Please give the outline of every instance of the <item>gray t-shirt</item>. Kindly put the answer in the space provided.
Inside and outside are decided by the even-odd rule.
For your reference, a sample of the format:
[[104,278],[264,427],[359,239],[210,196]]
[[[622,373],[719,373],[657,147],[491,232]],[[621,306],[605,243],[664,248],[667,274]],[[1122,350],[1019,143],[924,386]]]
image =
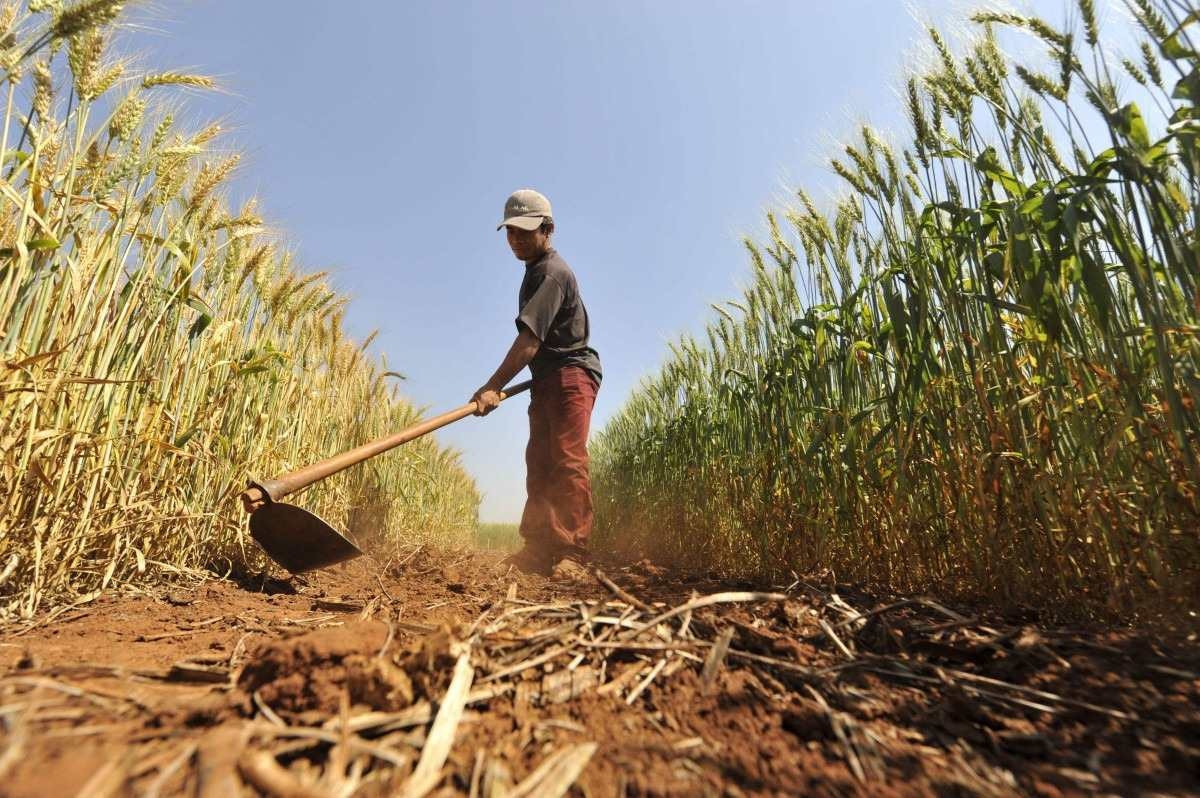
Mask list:
[[598,382],[603,378],[598,353],[588,346],[590,331],[588,315],[580,294],[574,273],[554,249],[550,249],[543,257],[526,265],[526,272],[519,291],[519,312],[515,321],[518,328],[527,327],[542,343],[530,365],[530,369],[535,379],[567,366],[584,367]]

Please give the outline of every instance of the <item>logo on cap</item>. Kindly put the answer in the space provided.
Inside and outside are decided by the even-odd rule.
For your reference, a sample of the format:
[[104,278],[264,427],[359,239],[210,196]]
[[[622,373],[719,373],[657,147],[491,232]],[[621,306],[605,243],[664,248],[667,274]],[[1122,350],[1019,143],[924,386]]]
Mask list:
[[511,226],[526,230],[534,230],[541,226],[544,220],[552,219],[552,209],[549,201],[543,194],[531,189],[521,189],[510,195],[505,204],[503,219],[496,229]]

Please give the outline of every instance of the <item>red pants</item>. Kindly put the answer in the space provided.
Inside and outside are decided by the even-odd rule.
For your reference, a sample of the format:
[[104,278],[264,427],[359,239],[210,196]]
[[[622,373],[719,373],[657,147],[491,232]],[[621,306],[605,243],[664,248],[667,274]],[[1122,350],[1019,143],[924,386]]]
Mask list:
[[588,464],[587,443],[590,419],[598,388],[596,380],[583,368],[570,366],[558,369],[534,381],[529,408],[530,434],[526,452],[527,476],[527,499],[519,531],[527,542],[535,546],[585,548],[592,529],[593,513]]

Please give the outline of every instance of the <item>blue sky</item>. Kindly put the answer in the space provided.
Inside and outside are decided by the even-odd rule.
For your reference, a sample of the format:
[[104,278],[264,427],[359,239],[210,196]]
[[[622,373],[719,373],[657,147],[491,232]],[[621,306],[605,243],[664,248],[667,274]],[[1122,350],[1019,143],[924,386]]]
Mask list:
[[[963,17],[960,0],[740,0],[562,0],[535,2],[199,0],[161,3],[134,16],[137,23],[120,44],[151,68],[188,68],[218,77],[225,92],[189,97],[186,108],[196,125],[223,117],[233,130],[226,142],[247,155],[233,185],[237,194],[258,193],[265,216],[288,237],[306,269],[333,269],[335,285],[352,297],[346,323],[359,338],[379,328],[374,349],[408,377],[403,390],[414,403],[439,412],[462,404],[491,373],[511,342],[521,268],[495,228],[508,192],[527,185],[547,193],[557,211],[556,247],[577,272],[606,374],[592,422],[597,430],[665,356],[667,342],[710,317],[709,303],[734,297],[748,270],[739,237],[762,230],[762,211],[800,184],[821,198],[838,184],[821,159],[862,121],[900,132],[904,127],[896,90],[922,36],[917,14],[951,26]],[[441,441],[457,448],[484,494],[483,521],[516,521],[524,501],[524,399],[483,419],[469,418],[438,433]],[[1032,5],[1057,24],[1068,14],[1069,0],[1040,0]]]

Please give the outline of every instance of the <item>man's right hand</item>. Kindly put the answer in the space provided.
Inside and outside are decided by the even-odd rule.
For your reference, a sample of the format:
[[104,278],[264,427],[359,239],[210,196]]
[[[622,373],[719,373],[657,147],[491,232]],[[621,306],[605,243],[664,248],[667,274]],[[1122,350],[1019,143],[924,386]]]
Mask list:
[[475,416],[485,416],[491,412],[499,406],[501,402],[501,397],[499,391],[485,386],[475,392],[471,400],[476,404]]

